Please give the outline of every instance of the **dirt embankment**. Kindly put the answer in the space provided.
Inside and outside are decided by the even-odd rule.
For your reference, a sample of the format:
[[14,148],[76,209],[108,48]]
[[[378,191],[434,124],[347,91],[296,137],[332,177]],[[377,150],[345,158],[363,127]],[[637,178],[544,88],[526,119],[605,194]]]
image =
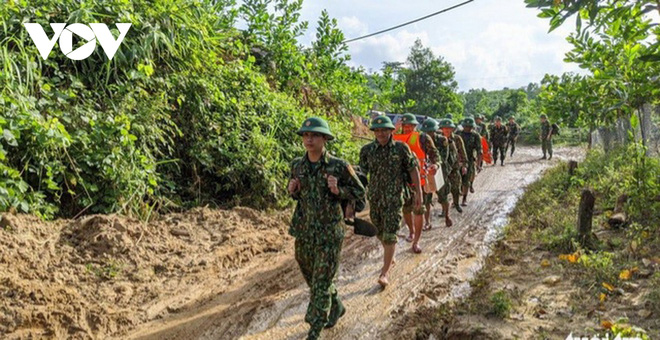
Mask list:
[[199,208],[184,213],[168,215],[159,220],[145,224],[137,220],[111,215],[95,215],[79,220],[60,220],[53,222],[44,222],[33,216],[4,214],[0,222],[0,334],[2,339],[41,337],[70,338],[101,338],[109,336],[120,336],[137,325],[176,312],[189,304],[220,294],[231,283],[233,272],[261,254],[280,252],[290,240],[287,231],[288,212],[266,214],[246,208],[236,208],[230,211]]

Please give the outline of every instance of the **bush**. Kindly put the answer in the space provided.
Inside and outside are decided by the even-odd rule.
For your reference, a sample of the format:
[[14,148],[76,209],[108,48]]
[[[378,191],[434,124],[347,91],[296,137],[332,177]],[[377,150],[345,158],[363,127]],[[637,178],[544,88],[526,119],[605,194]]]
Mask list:
[[[0,212],[11,207],[48,218],[86,213],[121,213],[145,217],[155,210],[208,204],[217,205],[241,204],[256,207],[280,207],[288,203],[285,192],[289,160],[303,153],[299,137],[295,133],[304,118],[312,115],[327,117],[338,138],[329,148],[340,156],[355,160],[358,147],[351,138],[350,113],[364,110],[370,105],[362,73],[348,69],[336,23],[324,14],[313,52],[308,52],[298,45],[290,30],[298,24],[300,2],[276,1],[286,20],[268,16],[265,30],[240,32],[235,28],[239,10],[233,0],[209,1],[178,0],[158,3],[144,0],[107,2],[39,0],[20,5],[11,1],[0,8],[5,33],[0,43],[3,71],[0,76]],[[132,26],[113,59],[109,62],[100,47],[87,60],[70,61],[56,47],[45,62],[22,26],[23,22],[40,23],[51,36],[48,22],[105,22],[116,35],[115,22],[131,22]],[[254,0],[254,21],[263,20],[268,1]],[[264,58],[256,59],[254,49],[260,46],[269,48]]]

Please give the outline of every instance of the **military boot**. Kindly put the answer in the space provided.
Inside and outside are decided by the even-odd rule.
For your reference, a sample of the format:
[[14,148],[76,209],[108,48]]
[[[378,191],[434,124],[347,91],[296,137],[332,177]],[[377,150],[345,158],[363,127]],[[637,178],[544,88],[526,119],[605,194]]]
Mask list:
[[340,318],[345,314],[346,310],[341,301],[337,298],[338,299],[333,299],[328,321],[326,325],[325,324],[325,328],[331,328],[335,326]]

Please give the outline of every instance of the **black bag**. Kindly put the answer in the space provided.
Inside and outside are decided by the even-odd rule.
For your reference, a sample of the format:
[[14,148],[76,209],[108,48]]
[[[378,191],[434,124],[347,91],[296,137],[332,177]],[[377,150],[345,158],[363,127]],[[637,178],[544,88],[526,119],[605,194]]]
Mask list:
[[552,126],[552,135],[560,135],[560,128],[558,124],[557,123],[553,123]]

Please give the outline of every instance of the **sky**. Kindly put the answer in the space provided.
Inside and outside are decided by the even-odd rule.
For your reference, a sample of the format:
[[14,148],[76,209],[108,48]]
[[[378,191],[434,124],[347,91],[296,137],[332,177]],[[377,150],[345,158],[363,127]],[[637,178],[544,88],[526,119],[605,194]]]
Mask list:
[[[579,72],[577,64],[568,64],[563,61],[564,54],[572,48],[565,38],[574,30],[574,21],[569,19],[563,26],[550,33],[548,19],[537,18],[538,10],[526,8],[523,0],[476,0],[461,7],[400,29],[348,44],[351,57],[350,66],[363,66],[369,72],[379,71],[384,61],[405,61],[411,46],[417,38],[427,47],[453,65],[460,91],[466,91],[472,88],[484,88],[490,90],[522,87],[531,82],[540,82],[544,74],[559,74],[570,71]],[[463,2],[458,0],[307,0],[303,2],[302,19],[309,21],[309,30],[301,42],[307,45],[314,37],[317,19],[323,9],[327,9],[330,16],[336,18],[346,38],[350,39],[397,25]]]

